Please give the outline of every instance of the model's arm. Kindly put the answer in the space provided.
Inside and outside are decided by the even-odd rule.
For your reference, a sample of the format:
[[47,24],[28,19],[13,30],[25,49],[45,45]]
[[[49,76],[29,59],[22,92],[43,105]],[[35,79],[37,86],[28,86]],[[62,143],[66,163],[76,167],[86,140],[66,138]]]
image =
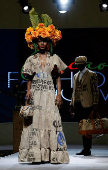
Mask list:
[[57,94],[55,103],[57,104],[59,108],[62,106],[62,102],[61,93],[61,80],[59,76],[56,80],[57,88]]
[[98,83],[98,78],[96,73],[95,72],[91,78],[91,85],[93,97],[93,110],[97,110],[99,97]]
[[27,85],[27,90],[26,97],[27,101],[28,99],[32,99],[31,92],[30,93],[31,84],[31,80],[28,80]]
[[73,90],[70,104],[70,110],[69,111],[72,116],[73,118],[75,114],[74,112],[73,101],[73,100],[75,93],[74,95],[75,91],[75,78],[73,76]]

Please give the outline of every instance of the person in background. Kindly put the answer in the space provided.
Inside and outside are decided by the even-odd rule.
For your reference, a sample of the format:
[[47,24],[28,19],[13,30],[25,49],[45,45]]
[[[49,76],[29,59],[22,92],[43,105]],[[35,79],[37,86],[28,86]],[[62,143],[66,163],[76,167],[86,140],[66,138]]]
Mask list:
[[[74,115],[74,113],[77,118],[78,122],[82,119],[88,119],[88,118],[92,111],[93,111],[96,113],[98,105],[99,96],[98,85],[98,80],[97,75],[96,73],[92,71],[87,68],[86,69],[87,57],[83,56],[80,56],[75,58],[75,63],[78,68],[79,71],[74,75],[73,82],[73,88],[72,99],[70,105],[70,112],[73,117]],[[87,156],[91,155],[92,140],[92,136],[91,135],[85,136],[84,135],[82,136],[83,142],[83,149],[80,153],[76,153],[76,155],[82,155]]]

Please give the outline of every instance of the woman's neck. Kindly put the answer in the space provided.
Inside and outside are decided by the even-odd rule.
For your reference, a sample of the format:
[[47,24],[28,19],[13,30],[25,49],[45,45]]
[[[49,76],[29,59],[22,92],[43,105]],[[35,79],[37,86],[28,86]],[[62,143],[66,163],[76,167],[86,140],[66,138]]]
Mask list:
[[42,54],[47,54],[47,51],[45,50],[40,50],[39,53]]

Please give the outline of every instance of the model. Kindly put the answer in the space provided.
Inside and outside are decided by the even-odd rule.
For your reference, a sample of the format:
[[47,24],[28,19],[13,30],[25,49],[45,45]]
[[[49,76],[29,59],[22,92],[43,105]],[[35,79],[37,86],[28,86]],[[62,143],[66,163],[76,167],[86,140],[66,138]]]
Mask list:
[[[62,103],[61,94],[61,83],[59,75],[60,71],[65,70],[67,66],[56,54],[52,54],[52,46],[56,44],[57,41],[61,39],[61,31],[55,29],[54,25],[51,23],[52,21],[46,13],[44,17],[42,14],[43,23],[39,23],[37,19],[37,12],[36,14],[33,8],[30,12],[30,16],[32,23],[33,27],[29,27],[26,31],[25,37],[29,47],[35,49],[35,54],[28,57],[23,67],[22,74],[28,78],[27,87],[27,92],[26,97],[30,104],[32,112],[32,116],[27,117],[28,119],[24,118],[24,125],[21,137],[21,140],[19,148],[19,161],[32,162],[40,162],[45,161],[43,162],[60,163],[69,163],[69,158],[67,150],[66,141],[62,129],[61,118],[59,112],[59,106],[60,108]],[[56,79],[57,87],[57,95],[56,97],[53,81],[52,75],[55,75]],[[32,18],[34,14],[34,19]]]

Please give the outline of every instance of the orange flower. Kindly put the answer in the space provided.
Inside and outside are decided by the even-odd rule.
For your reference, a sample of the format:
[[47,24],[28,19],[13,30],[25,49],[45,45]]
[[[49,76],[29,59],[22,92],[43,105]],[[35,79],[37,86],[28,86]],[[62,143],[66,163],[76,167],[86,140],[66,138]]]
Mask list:
[[38,34],[39,36],[38,31],[32,31],[31,34],[33,38],[38,38]]
[[55,29],[54,25],[52,24],[47,27],[47,28],[54,31]]
[[42,38],[46,38],[47,36],[46,32],[42,32],[41,35]]
[[49,38],[53,39],[55,37],[55,33],[53,32],[52,31],[49,35]]
[[55,32],[55,38],[57,41],[61,39],[62,38],[61,31],[57,30]]
[[35,31],[38,31],[40,27],[38,25],[35,29]]
[[58,41],[62,38],[61,31],[57,30],[55,30],[55,26],[52,24],[47,27],[45,27],[44,23],[39,23],[37,27],[36,26],[35,30],[31,27],[27,28],[25,35],[25,38],[28,44],[28,48],[29,47],[32,49],[34,49],[34,47],[32,43],[32,40],[36,38],[36,39],[40,36],[43,38],[50,38],[48,39],[52,40],[53,44],[53,46],[56,46],[57,41]]
[[38,33],[40,34],[46,30],[43,28],[39,28]]
[[28,43],[32,42],[32,35],[26,34],[25,33],[25,38]]
[[29,33],[35,30],[31,27],[30,27],[28,28],[27,28],[26,32],[30,32]]
[[46,26],[42,23],[40,23],[39,22],[38,27],[44,27]]
[[43,31],[41,34],[41,37],[44,38],[48,38],[49,37],[49,33],[47,31]]
[[50,33],[51,32],[55,31],[55,28],[53,24],[52,24],[48,26],[47,29]]
[[40,28],[38,31],[39,36],[41,36],[41,33],[42,35],[45,31],[48,36],[50,35],[48,34],[47,33],[46,28]]
[[33,44],[29,43],[28,42],[28,47],[32,49],[34,49],[34,48]]

